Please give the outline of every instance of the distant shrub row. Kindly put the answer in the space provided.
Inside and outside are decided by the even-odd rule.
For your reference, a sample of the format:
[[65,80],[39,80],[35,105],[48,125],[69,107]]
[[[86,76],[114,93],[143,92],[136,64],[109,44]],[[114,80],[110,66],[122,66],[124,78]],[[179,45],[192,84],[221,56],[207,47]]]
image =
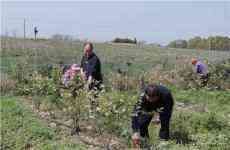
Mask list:
[[111,42],[118,43],[129,43],[136,44],[137,42],[136,38],[134,38],[134,40],[127,38],[116,38]]
[[168,46],[168,47],[175,48],[183,48],[200,49],[219,50],[230,51],[230,38],[226,36],[227,37],[221,36],[210,36],[207,38],[202,38],[198,36],[193,38],[192,38],[188,40],[175,40],[169,43]]

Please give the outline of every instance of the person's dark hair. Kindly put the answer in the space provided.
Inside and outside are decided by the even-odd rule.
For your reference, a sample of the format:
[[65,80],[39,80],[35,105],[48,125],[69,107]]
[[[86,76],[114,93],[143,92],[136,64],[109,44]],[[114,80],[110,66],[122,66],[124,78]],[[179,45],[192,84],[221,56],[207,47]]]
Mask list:
[[145,93],[150,97],[160,96],[159,95],[158,90],[157,91],[157,86],[153,84],[151,84],[147,86],[145,90]]
[[90,42],[86,42],[85,44],[84,42],[84,47],[87,45],[89,45],[92,50],[94,49],[92,48],[94,48],[92,43]]

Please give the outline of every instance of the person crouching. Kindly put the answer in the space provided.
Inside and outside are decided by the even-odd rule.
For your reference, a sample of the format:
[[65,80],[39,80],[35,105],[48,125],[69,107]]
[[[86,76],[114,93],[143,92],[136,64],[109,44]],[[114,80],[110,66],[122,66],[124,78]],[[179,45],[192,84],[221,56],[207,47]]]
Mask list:
[[155,111],[159,113],[161,126],[159,134],[160,139],[167,140],[169,139],[169,126],[170,120],[172,113],[174,101],[171,93],[170,90],[163,86],[159,85],[149,84],[140,95],[139,99],[135,105],[133,110],[132,117],[132,124],[133,134],[132,139],[134,143],[134,144],[138,144],[138,139],[142,138],[141,137],[145,138],[149,138],[149,136],[148,127],[153,117],[153,115],[151,112]]

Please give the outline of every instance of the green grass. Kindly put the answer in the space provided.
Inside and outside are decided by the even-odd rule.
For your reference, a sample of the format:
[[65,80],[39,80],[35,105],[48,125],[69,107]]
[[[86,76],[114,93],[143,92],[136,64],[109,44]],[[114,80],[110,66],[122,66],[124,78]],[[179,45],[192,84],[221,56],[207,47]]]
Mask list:
[[61,140],[59,136],[55,131],[55,130],[48,127],[46,122],[39,120],[39,118],[23,105],[20,103],[20,99],[13,97],[1,97],[1,149],[8,150],[20,150],[30,146],[35,149],[48,150],[58,149],[62,150],[67,149],[86,149],[85,145],[75,144],[70,142],[66,140],[66,141]]
[[230,103],[229,98],[230,100],[230,95],[229,91],[210,91],[203,89],[197,90],[193,89],[187,90],[180,90],[175,88],[171,88],[172,91],[176,100],[181,102],[193,104],[193,105],[197,104],[204,105],[210,109],[210,111],[217,112],[223,112],[230,113]]
[[[171,125],[171,131],[172,139],[164,145],[158,138],[159,126],[151,124],[149,128],[150,132],[150,143],[159,149],[205,149],[216,150],[221,149],[225,150],[229,149],[230,133],[229,110],[228,100],[230,96],[228,92],[220,91],[200,91],[194,90],[182,91],[172,87],[171,88],[176,102],[184,102],[193,108],[181,110],[176,106],[174,109]],[[20,99],[16,97],[1,97],[1,111],[2,119],[1,124],[2,140],[2,145],[7,149],[18,149],[22,148],[26,145],[30,144],[37,149],[45,149],[49,150],[58,149],[87,149],[84,145],[75,144],[70,141],[68,136],[66,136],[65,140],[61,140],[59,133],[55,132],[55,130],[48,127],[46,122],[39,120],[37,116],[34,114],[21,103]],[[110,98],[114,105],[119,106],[119,110],[126,108],[128,111],[122,114],[122,118],[128,118],[123,120],[116,120],[116,123],[113,121],[103,125],[103,127],[119,135],[124,138],[125,137],[129,139],[127,134],[130,130],[129,124],[130,116],[133,106],[137,100],[138,94],[134,91],[124,92],[112,91],[106,93],[106,96]],[[204,111],[199,108],[194,107],[197,106],[202,106],[207,107],[208,111]],[[119,125],[122,121],[123,126]],[[98,121],[101,120],[99,116]],[[116,130],[113,129],[117,126]]]
[[[166,149],[204,149],[217,150],[222,149],[226,150],[230,148],[228,143],[230,142],[230,119],[229,112],[230,108],[229,101],[230,97],[229,92],[218,91],[192,90],[184,91],[176,89],[172,89],[175,101],[178,102],[183,102],[186,104],[184,108],[174,107],[173,115],[171,121],[171,136],[172,140],[167,143]],[[151,144],[160,144],[158,139],[158,135],[159,127],[152,125],[149,127],[151,135]]]

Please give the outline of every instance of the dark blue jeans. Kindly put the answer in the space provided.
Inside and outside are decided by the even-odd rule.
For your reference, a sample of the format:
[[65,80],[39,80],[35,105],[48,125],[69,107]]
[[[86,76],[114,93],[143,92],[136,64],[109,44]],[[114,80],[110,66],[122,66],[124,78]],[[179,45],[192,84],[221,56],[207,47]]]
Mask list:
[[160,114],[160,118],[161,126],[159,134],[160,139],[168,140],[169,138],[169,130],[170,120],[172,112],[163,112],[161,113]]

